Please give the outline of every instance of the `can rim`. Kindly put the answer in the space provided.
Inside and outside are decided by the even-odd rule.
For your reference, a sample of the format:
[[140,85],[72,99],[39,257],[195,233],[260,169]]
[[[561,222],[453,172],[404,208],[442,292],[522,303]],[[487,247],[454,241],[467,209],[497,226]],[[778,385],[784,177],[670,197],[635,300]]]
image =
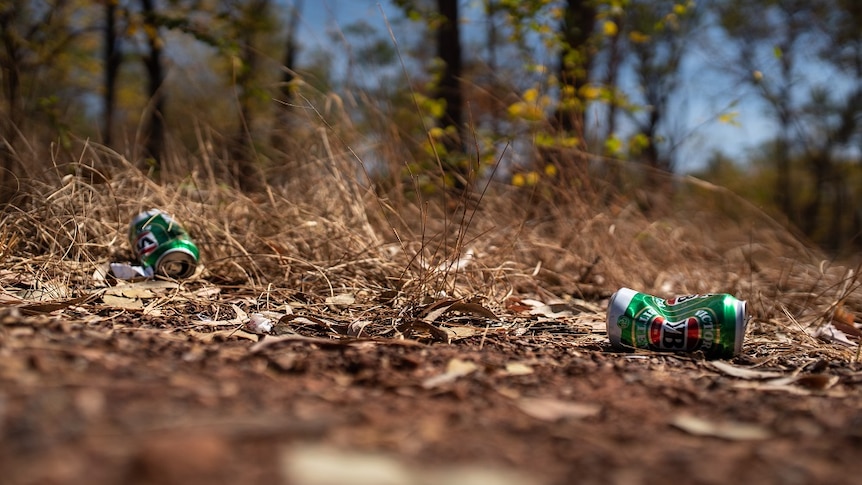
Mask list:
[[739,305],[736,305],[736,331],[734,345],[734,355],[737,355],[741,353],[747,325],[748,322],[747,317],[747,302],[743,300],[737,300]]
[[[154,266],[156,273],[161,273],[172,278],[176,278],[178,279],[190,277],[195,273],[197,266],[197,261],[195,255],[188,249],[184,247],[179,247],[170,249],[161,254],[157,260]],[[191,270],[178,275],[167,275],[161,271],[161,266],[165,258],[169,255],[173,255],[179,253],[184,254],[190,257],[188,264],[189,269]]]
[[621,342],[622,329],[617,324],[618,319],[626,310],[634,297],[638,292],[632,289],[624,287],[613,294],[610,299],[608,305],[606,325],[608,335],[610,342],[613,346],[619,346]]

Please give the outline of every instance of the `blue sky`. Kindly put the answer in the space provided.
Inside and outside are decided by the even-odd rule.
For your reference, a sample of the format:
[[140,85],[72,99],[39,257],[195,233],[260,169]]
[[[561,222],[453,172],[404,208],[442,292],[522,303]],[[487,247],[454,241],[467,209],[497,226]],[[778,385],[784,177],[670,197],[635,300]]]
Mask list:
[[[672,115],[677,116],[679,123],[687,127],[689,134],[678,150],[678,170],[683,172],[694,170],[703,165],[715,150],[738,159],[744,159],[746,152],[758,146],[770,138],[774,132],[774,126],[764,114],[766,108],[754,95],[746,93],[732,83],[728,76],[723,76],[709,53],[697,52],[689,59],[683,87],[688,102],[674,107]],[[358,21],[364,21],[385,35],[386,23],[385,15],[391,21],[401,16],[400,10],[388,1],[364,0],[304,0],[300,40],[306,55],[317,47],[334,49],[331,38],[332,32]],[[462,31],[466,37],[477,36],[480,30],[478,10],[462,9],[463,20]],[[738,102],[729,110],[735,112],[738,125],[717,122],[715,117],[729,109],[729,102],[734,99]],[[396,36],[402,43],[401,35],[407,36],[410,31],[396,28]],[[549,62],[553,62],[553,56],[549,56]]]

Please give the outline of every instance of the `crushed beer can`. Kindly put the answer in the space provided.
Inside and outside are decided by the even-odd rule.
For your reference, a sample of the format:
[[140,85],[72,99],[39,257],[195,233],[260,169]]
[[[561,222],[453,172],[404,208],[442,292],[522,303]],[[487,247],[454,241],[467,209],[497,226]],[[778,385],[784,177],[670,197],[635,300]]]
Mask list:
[[128,237],[135,257],[147,270],[151,268],[152,272],[172,278],[180,279],[192,276],[196,270],[199,258],[199,250],[184,228],[171,217],[159,209],[152,209],[138,214],[130,221]]
[[669,352],[702,352],[706,358],[731,358],[741,352],[747,323],[746,303],[728,294],[712,294],[680,296],[669,299],[663,299],[627,288],[622,288],[611,297],[608,308],[607,319],[608,336],[613,347],[624,349],[640,349]]

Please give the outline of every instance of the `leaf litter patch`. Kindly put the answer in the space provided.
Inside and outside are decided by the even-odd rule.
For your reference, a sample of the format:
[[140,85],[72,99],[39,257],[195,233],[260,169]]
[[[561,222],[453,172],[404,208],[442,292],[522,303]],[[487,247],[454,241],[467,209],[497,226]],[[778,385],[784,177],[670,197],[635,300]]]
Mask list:
[[[573,477],[650,476],[660,480],[663,469],[702,469],[714,480],[766,481],[790,459],[800,481],[842,483],[842,477],[859,476],[858,461],[852,452],[859,439],[859,327],[855,317],[862,308],[856,273],[836,266],[811,264],[810,254],[763,223],[741,241],[730,231],[699,241],[701,232],[682,217],[648,221],[632,204],[594,210],[580,203],[554,209],[572,212],[510,225],[499,217],[477,217],[465,255],[446,245],[448,227],[407,208],[402,221],[427,221],[425,228],[397,227],[398,241],[368,207],[332,205],[356,199],[337,192],[343,184],[326,184],[306,202],[277,191],[258,201],[214,189],[185,202],[146,183],[117,177],[113,194],[131,190],[128,200],[103,201],[85,185],[64,193],[84,199],[34,198],[34,206],[9,215],[12,228],[33,228],[4,249],[0,285],[0,468],[19,481],[79,482],[96,472],[104,483],[130,482],[129,469],[154,477],[180,476],[184,461],[234,483],[290,480],[302,475],[308,457],[331,453],[334,464],[388,457],[376,463],[393,476],[418,480],[430,463],[445,476],[467,472],[452,464],[478,464],[503,473],[484,477],[503,482],[516,471],[542,483],[562,483]],[[702,360],[697,354],[618,353],[608,348],[605,327],[606,297],[623,284],[665,296],[724,291],[748,300],[753,311],[743,353],[731,362]],[[127,254],[118,234],[141,203],[176,212],[203,249],[202,272],[187,281],[114,282],[96,269]],[[754,443],[762,467],[741,466],[754,450],[717,451],[715,439],[742,446]],[[54,217],[80,220],[88,245],[58,230]],[[521,214],[502,198],[485,201],[491,214]],[[80,459],[80,469],[58,466],[70,455]],[[166,429],[188,436],[179,450]],[[643,457],[642,464],[620,463],[619,454]],[[752,240],[757,240],[757,258],[783,254],[787,260],[756,260]],[[302,450],[321,443],[331,447],[302,457]],[[691,450],[671,456],[661,450]]]

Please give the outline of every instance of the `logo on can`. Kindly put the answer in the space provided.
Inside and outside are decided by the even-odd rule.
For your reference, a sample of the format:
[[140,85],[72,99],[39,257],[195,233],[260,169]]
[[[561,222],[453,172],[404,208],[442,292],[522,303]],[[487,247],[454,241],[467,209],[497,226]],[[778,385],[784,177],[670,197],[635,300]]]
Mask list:
[[186,230],[167,214],[156,208],[137,214],[132,220],[129,227],[129,241],[136,258],[142,265],[153,268],[154,272],[173,278],[185,278],[194,274],[199,258],[199,250],[191,239]]
[[153,231],[145,231],[137,236],[134,246],[135,250],[140,258],[145,258],[147,257],[158,248],[158,242],[152,232]]
[[686,295],[665,300],[629,289],[623,288],[613,295],[609,303],[607,326],[609,338],[613,347],[659,351],[684,352],[702,351],[707,358],[729,358],[741,352],[746,323],[746,303],[726,294]]

